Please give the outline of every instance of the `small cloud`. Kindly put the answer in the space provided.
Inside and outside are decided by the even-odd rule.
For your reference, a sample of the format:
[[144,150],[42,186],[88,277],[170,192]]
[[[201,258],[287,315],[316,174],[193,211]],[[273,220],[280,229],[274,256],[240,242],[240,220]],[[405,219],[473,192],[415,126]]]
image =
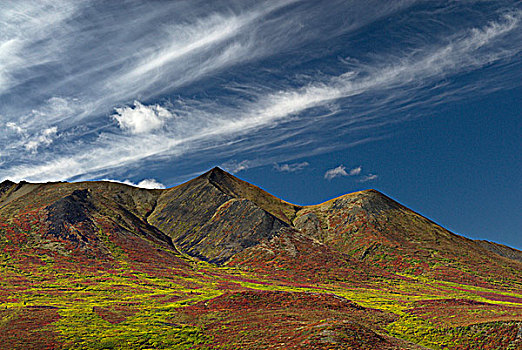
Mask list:
[[362,167],[360,166],[355,168],[354,168],[350,170],[349,175],[351,176],[355,176],[360,174],[362,170]]
[[149,189],[164,189],[165,187],[166,186],[154,179],[145,179],[141,181],[135,186],[142,188]]
[[299,171],[303,169],[308,166],[309,166],[309,163],[305,161],[305,162],[300,163],[288,164],[275,164],[274,167],[277,171],[284,172],[294,172]]
[[137,187],[147,189],[162,189],[166,188],[166,186],[154,179],[145,179],[137,183],[133,183],[133,182],[127,179],[123,181],[116,180],[112,179],[104,179],[101,181],[106,181],[120,183],[135,187]]
[[48,146],[53,142],[55,137],[56,137],[57,131],[57,126],[45,129],[41,132],[41,134],[25,143],[24,147],[27,151],[36,152],[39,147],[43,145],[44,146]]
[[326,171],[326,172],[324,176],[325,179],[330,180],[337,177],[346,176],[356,176],[360,174],[362,170],[361,166],[354,168],[348,171],[346,171],[346,167],[342,165],[340,165],[337,167]]
[[23,134],[24,132],[24,130],[19,126],[16,123],[12,122],[8,122],[5,124],[7,128],[13,130],[17,133],[19,134]]
[[344,176],[348,176],[348,174],[346,171],[346,167],[342,165],[339,165],[338,167],[331,169],[327,170],[324,176],[325,179],[330,180],[337,177]]
[[240,162],[234,161],[230,161],[223,164],[222,165],[223,168],[231,173],[237,173],[246,170],[250,168],[252,164],[252,162],[248,160],[244,160]]
[[134,107],[130,106],[127,106],[115,109],[116,114],[112,115],[112,118],[118,122],[120,128],[129,132],[132,134],[139,134],[148,133],[163,127],[165,120],[172,118],[173,114],[162,106],[156,105],[145,106],[138,101],[134,101]]
[[57,128],[56,126],[54,127],[48,128],[43,131],[42,134],[43,136],[48,137],[57,133]]
[[372,173],[369,174],[364,176],[358,181],[361,182],[366,182],[374,180],[378,178],[378,175],[374,174],[370,174]]

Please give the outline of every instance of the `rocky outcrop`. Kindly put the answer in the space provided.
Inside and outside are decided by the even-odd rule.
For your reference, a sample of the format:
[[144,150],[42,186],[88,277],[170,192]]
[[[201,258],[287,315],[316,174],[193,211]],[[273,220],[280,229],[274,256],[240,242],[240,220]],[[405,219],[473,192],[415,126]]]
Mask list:
[[[86,230],[92,232],[94,229],[94,225],[87,213],[96,209],[89,199],[90,195],[88,189],[74,190],[71,194],[59,200],[47,207],[49,227],[46,234],[60,239],[64,239],[71,242],[85,244],[88,240],[87,235],[81,232]],[[82,225],[83,230],[73,229],[77,225]]]

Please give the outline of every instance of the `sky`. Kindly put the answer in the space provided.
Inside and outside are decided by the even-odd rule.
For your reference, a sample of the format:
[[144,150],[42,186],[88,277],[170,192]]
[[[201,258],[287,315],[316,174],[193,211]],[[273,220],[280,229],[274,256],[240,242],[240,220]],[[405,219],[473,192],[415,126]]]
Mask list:
[[54,181],[114,180],[147,188],[173,187],[217,165],[285,200],[298,204],[318,203],[346,193],[373,187],[458,234],[475,239],[485,239],[522,249],[522,3],[518,1],[310,0],[248,1],[197,1],[5,0],[0,3],[0,180],[43,182]]

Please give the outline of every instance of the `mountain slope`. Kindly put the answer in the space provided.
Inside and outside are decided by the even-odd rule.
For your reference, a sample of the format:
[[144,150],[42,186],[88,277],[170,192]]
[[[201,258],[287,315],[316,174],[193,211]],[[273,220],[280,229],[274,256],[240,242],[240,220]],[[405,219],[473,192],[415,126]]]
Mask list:
[[[290,225],[278,217],[284,217],[280,209],[284,207],[284,203],[258,189],[235,178],[219,169],[214,169],[187,183],[165,191],[159,197],[155,208],[148,218],[149,222],[170,235],[177,246],[185,253],[204,260],[216,263],[223,263],[235,254],[248,247],[258,244],[264,238],[270,238],[283,228]],[[265,211],[263,207],[276,208],[275,214]],[[247,193],[250,199],[240,197],[239,193]],[[264,207],[258,206],[255,202],[261,203]]]
[[485,249],[492,252],[496,254],[504,257],[522,262],[522,251],[500,244],[483,240],[476,240],[475,242]]
[[297,212],[302,207],[291,204],[280,199],[263,190],[258,187],[237,178],[217,167],[216,167],[201,176],[208,178],[208,181],[225,193],[235,198],[243,198],[249,200],[259,207],[275,216],[282,221],[290,224],[295,217]]
[[[512,273],[522,267],[519,261],[499,256],[498,251],[487,249],[475,241],[455,234],[407,208],[379,192],[374,190],[368,190],[345,195],[318,205],[305,207],[299,211],[294,221],[295,227],[335,249],[361,260],[366,260],[395,272],[403,272],[415,275],[433,275],[451,281],[467,281],[474,284],[486,283],[487,279],[503,277],[508,278],[515,277]],[[519,276],[516,276],[518,283],[522,282]]]
[[12,184],[0,195],[0,219],[8,233],[19,241],[16,246],[11,240],[9,246],[13,249],[31,249],[39,251],[43,254],[51,254],[59,259],[71,256],[89,261],[93,264],[113,264],[120,258],[152,263],[157,259],[173,259],[179,264],[184,264],[176,255],[171,238],[146,221],[147,213],[152,210],[157,196],[155,192],[135,188],[125,185],[107,182],[30,184],[22,182],[18,184]]
[[512,273],[521,267],[518,251],[506,247],[468,239],[452,233],[375,190],[369,190],[348,194],[314,206],[298,206],[282,201],[259,188],[237,178],[215,167],[206,173],[184,184],[165,190],[144,190],[116,183],[97,182],[87,183],[57,183],[39,184],[3,182],[0,186],[0,214],[9,222],[21,212],[30,212],[38,227],[39,239],[61,241],[54,249],[66,251],[64,243],[78,251],[93,250],[92,254],[114,255],[104,242],[110,235],[130,246],[136,246],[132,241],[140,238],[173,251],[178,250],[193,257],[221,265],[231,259],[239,263],[239,258],[231,258],[247,249],[266,244],[283,233],[302,241],[301,235],[309,238],[310,246],[317,242],[359,261],[367,261],[381,269],[415,275],[431,275],[451,281],[467,281],[472,284],[484,284],[488,280],[511,279],[513,275],[518,282],[522,281]]
[[166,190],[147,190],[110,182],[56,183],[37,184],[3,181],[0,185],[0,300],[5,308],[0,309],[0,348],[167,348],[206,349],[210,348],[341,349],[422,349],[517,349],[522,342],[522,267],[517,250],[487,242],[474,241],[452,233],[375,190],[351,193],[315,206],[298,206],[283,201],[219,169],[215,168],[184,184]]

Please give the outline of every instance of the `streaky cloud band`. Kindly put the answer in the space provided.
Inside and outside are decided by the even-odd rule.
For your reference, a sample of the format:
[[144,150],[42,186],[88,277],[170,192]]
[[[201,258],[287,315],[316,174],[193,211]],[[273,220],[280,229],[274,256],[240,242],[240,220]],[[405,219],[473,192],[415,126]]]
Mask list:
[[[237,138],[252,134],[259,130],[268,130],[276,138],[283,139],[303,134],[311,128],[310,118],[329,120],[334,124],[354,130],[374,129],[399,120],[389,116],[391,111],[401,111],[431,103],[442,103],[467,90],[477,92],[472,82],[466,87],[451,86],[447,79],[485,67],[515,60],[521,50],[520,37],[521,10],[511,9],[481,26],[462,30],[438,42],[403,51],[400,56],[383,54],[372,62],[350,61],[348,68],[338,74],[305,75],[307,82],[298,86],[292,82],[269,86],[258,80],[243,84],[241,97],[234,93],[216,99],[206,98],[182,99],[166,104],[135,102],[134,107],[113,105],[116,112],[113,116],[123,130],[113,127],[102,131],[90,142],[74,140],[63,145],[47,144],[53,151],[37,150],[40,161],[33,161],[29,164],[11,164],[1,170],[0,177],[41,181],[99,177],[109,175],[116,169],[131,167],[149,158],[189,156],[207,148],[220,148]],[[233,21],[225,25],[227,17],[216,16],[209,24],[198,24],[190,29],[184,46],[167,46],[141,55],[137,65],[130,65],[130,70],[119,69],[115,75],[101,82],[107,86],[115,79],[121,79],[121,91],[112,92],[103,88],[102,104],[108,105],[112,101],[146,93],[155,80],[154,74],[178,61],[182,56],[213,49],[214,45],[220,45],[236,35],[248,24],[275,10],[251,10],[241,18],[232,14]],[[248,50],[242,52],[242,41],[225,44],[225,51],[219,51],[212,60],[202,57],[202,65],[184,66],[192,78],[248,59]],[[246,142],[241,142],[232,152],[238,154],[253,147]],[[292,122],[292,131],[284,135],[278,133],[281,126]],[[40,130],[54,126],[36,122],[35,136]],[[168,86],[174,86],[188,78],[181,77]],[[254,43],[248,43],[246,47],[256,52]],[[197,67],[201,71],[192,76],[190,70]],[[31,125],[13,124],[18,127],[31,129]],[[432,93],[429,97],[424,96],[428,88]],[[25,147],[23,142],[14,147]],[[166,70],[167,75],[175,71]],[[486,88],[481,93],[491,91]],[[496,84],[495,89],[503,87]]]

